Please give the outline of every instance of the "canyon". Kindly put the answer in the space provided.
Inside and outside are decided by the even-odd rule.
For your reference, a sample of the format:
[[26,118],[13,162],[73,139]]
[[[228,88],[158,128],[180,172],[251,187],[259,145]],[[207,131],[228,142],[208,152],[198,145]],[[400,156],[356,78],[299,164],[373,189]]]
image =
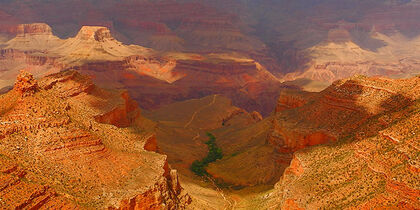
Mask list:
[[417,55],[419,34],[419,14],[420,4],[415,0],[379,1],[360,2],[356,0],[349,0],[344,4],[333,1],[320,2],[315,0],[290,2],[283,0],[278,1],[266,0],[259,2],[239,0],[217,1],[202,0],[198,1],[117,1],[113,0],[101,1],[96,0],[88,1],[69,0],[71,1],[58,1],[51,5],[43,1],[38,1],[29,3],[24,1],[5,1],[1,3],[0,42],[4,42],[21,32],[15,27],[20,23],[40,22],[51,25],[55,33],[62,38],[74,37],[83,26],[100,26],[108,28],[114,37],[126,44],[138,45],[164,52],[178,52],[202,54],[215,53],[227,53],[253,60],[260,64],[282,81],[292,81],[301,79],[322,82],[324,88],[331,84],[334,80],[346,78],[356,73],[373,76],[382,75],[397,77],[407,77],[418,73],[418,59]]
[[143,1],[117,0],[15,1],[0,1],[0,209],[419,209],[420,75],[420,0],[323,1],[313,0],[210,0]]
[[151,109],[178,101],[201,97],[211,94],[222,94],[232,99],[235,104],[251,111],[257,110],[266,115],[273,109],[276,96],[279,90],[288,86],[281,84],[277,78],[268,71],[260,64],[254,60],[232,54],[199,54],[175,52],[161,52],[135,45],[125,45],[113,38],[108,27],[84,26],[75,37],[63,40],[53,35],[49,26],[41,23],[20,25],[17,27],[22,28],[17,36],[6,43],[2,50],[1,63],[2,88],[8,88],[21,68],[37,76],[47,75],[65,69],[72,69],[91,76],[98,85],[113,88],[126,89],[135,100],[139,101],[142,108]]
[[[0,192],[2,205],[8,208],[131,208],[140,209],[163,208],[169,209],[234,208],[258,208],[267,209],[377,207],[418,208],[418,168],[416,158],[419,129],[418,102],[420,94],[420,77],[405,79],[393,79],[359,76],[337,81],[322,92],[315,93],[292,90],[280,93],[275,111],[266,119],[256,112],[250,113],[243,109],[233,106],[231,100],[221,95],[214,95],[167,105],[152,111],[142,111],[126,91],[101,89],[92,82],[90,77],[69,70],[35,80],[31,74],[23,71],[18,76],[13,89],[1,97],[1,125],[0,146],[2,169],[1,174],[6,183]],[[192,161],[202,158],[205,150],[206,132],[213,133],[223,153],[223,158],[206,167],[211,182],[201,182],[189,169]],[[276,182],[274,189],[268,187]]]

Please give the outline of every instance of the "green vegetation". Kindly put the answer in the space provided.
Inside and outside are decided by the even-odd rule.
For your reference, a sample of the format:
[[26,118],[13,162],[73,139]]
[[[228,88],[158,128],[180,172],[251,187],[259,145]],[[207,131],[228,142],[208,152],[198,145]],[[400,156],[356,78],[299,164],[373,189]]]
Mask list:
[[209,151],[207,156],[200,161],[196,160],[193,162],[190,169],[197,175],[202,176],[207,175],[207,170],[206,172],[205,167],[210,163],[223,158],[222,150],[218,147],[217,148],[216,140],[215,136],[210,133],[206,133],[209,138],[209,140],[204,144],[207,144],[208,148]]

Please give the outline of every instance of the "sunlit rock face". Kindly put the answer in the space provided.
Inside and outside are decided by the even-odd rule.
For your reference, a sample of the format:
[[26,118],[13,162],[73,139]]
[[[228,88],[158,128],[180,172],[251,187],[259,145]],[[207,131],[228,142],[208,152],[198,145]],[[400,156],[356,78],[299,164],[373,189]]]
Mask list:
[[[286,99],[283,93],[279,99],[276,117],[273,121],[272,131],[268,138],[269,142],[277,147],[281,151],[297,150],[309,146],[335,141],[346,136],[350,135],[357,129],[376,115],[404,107],[411,104],[416,99],[418,92],[418,77],[406,80],[406,82],[398,80],[394,81],[389,79],[369,78],[362,76],[356,76],[352,78],[338,81],[323,91],[317,94],[306,94],[307,101],[298,101],[299,104],[291,103]],[[293,100],[306,95],[301,93],[296,95]],[[408,92],[404,95],[401,91]],[[409,88],[409,84],[415,84]]]
[[[164,51],[213,52],[232,52],[239,53],[253,59],[262,64],[276,76],[281,77],[288,73],[298,72],[300,75],[289,75],[286,79],[306,78],[330,82],[334,80],[343,78],[346,74],[327,69],[332,76],[317,76],[325,72],[301,74],[313,70],[309,67],[319,59],[312,61],[313,55],[306,50],[326,41],[350,41],[363,48],[376,54],[376,49],[391,44],[385,40],[372,37],[372,31],[390,36],[397,31],[410,39],[419,35],[419,3],[415,1],[383,1],[377,0],[366,2],[350,0],[344,4],[338,1],[297,1],[293,2],[264,0],[259,2],[230,0],[226,1],[160,1],[156,2],[146,1],[112,1],[100,2],[56,1],[53,7],[42,1],[32,3],[30,8],[23,2],[3,2],[1,8],[11,8],[11,10],[4,10],[1,15],[5,21],[0,26],[9,33],[16,33],[16,29],[11,30],[11,23],[45,22],[51,24],[56,32],[62,37],[73,37],[82,25],[94,25],[108,27],[116,38],[126,43],[136,44]],[[361,65],[361,68],[370,68],[358,63],[353,63],[351,55],[347,60],[340,61],[340,65]],[[373,68],[379,69],[384,65],[392,65],[388,63],[375,63]],[[378,71],[372,74],[390,75],[390,72]],[[342,71],[349,71],[353,75],[352,68],[342,66]],[[407,73],[408,67],[393,74]],[[337,49],[330,52],[334,54],[343,49]]]
[[[0,127],[0,181],[0,206],[9,209],[35,208],[144,209],[352,209],[419,209],[418,172],[419,107],[420,31],[420,4],[418,0],[324,0],[178,0],[140,1],[94,0],[86,1],[74,0],[40,1],[0,1],[0,94]],[[207,131],[215,135],[217,146],[223,153],[223,158],[205,165],[206,177],[198,177],[191,170],[192,161],[203,159],[209,150]]]
[[[101,89],[94,85],[89,78],[74,71],[67,71],[37,80],[28,72],[19,73],[14,89],[0,97],[0,141],[0,162],[1,176],[5,183],[0,191],[1,204],[5,208],[84,208],[88,206],[101,209],[109,208],[113,209],[126,208],[140,209],[145,208],[183,209],[191,202],[191,198],[183,190],[177,177],[177,173],[169,168],[166,157],[157,153],[156,142],[154,131],[143,126],[143,119],[140,114],[137,104],[132,102],[126,92]],[[112,116],[116,109],[121,116]],[[118,127],[131,127],[124,129]]]
[[66,69],[74,69],[92,76],[97,83],[103,86],[127,89],[134,99],[138,101],[141,107],[149,109],[154,108],[177,101],[201,97],[211,94],[222,94],[232,99],[235,104],[250,111],[257,111],[266,116],[273,109],[278,92],[283,86],[277,78],[269,72],[266,68],[256,61],[240,55],[230,54],[204,54],[173,52],[163,53],[137,45],[125,45],[114,38],[108,28],[100,26],[83,26],[75,37],[62,40],[53,35],[50,29],[46,24],[31,24],[21,25],[22,34],[34,34],[29,36],[19,34],[13,39],[6,43],[5,48],[0,52],[4,55],[0,60],[3,64],[4,83],[1,87],[5,87],[12,82],[11,78],[17,75],[20,70],[24,69],[37,77],[46,75]]
[[12,49],[24,51],[45,51],[58,46],[62,43],[61,39],[53,35],[52,30],[50,26],[44,23],[33,23],[31,24],[21,24],[16,27],[16,37],[7,42],[6,43],[7,49]]
[[[276,121],[279,126],[273,131],[279,133],[278,141],[270,141],[277,144],[279,149],[291,148],[291,141],[284,141],[287,138],[305,142],[297,133],[303,133],[307,137],[314,136],[308,133],[308,129],[322,130],[325,134],[334,135],[338,141],[316,146],[307,147],[294,153],[293,159],[276,186],[274,191],[266,196],[269,201],[267,206],[275,208],[309,209],[316,208],[355,208],[359,209],[380,208],[411,209],[419,208],[420,204],[417,199],[419,195],[418,184],[419,163],[416,157],[419,134],[419,116],[420,76],[408,79],[390,80],[391,79],[361,77],[337,82],[319,94],[319,98],[295,110],[299,112],[283,111],[277,114]],[[291,127],[284,121],[291,115],[297,120],[301,119],[301,112],[307,121],[301,130]],[[291,130],[296,135],[289,135]],[[312,116],[318,116],[317,121]]]
[[38,83],[34,78],[32,74],[28,73],[29,72],[22,71],[17,77],[14,87],[14,90],[24,97],[27,96],[33,95],[38,89],[39,88]]

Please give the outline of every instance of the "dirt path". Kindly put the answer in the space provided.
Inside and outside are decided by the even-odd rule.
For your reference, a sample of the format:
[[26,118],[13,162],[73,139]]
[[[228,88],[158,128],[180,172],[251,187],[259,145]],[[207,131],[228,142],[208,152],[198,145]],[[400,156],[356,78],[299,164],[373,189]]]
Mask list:
[[223,190],[219,188],[215,182],[211,177],[207,177],[207,178],[212,184],[216,189],[216,190],[225,201],[227,202],[228,206],[223,209],[227,210],[226,209],[232,210],[236,208],[235,207],[237,203],[236,201],[231,199],[226,196]]
[[191,117],[190,121],[185,124],[184,128],[187,128],[193,121],[198,113],[204,109],[211,106],[215,103],[217,95],[214,95],[213,98],[212,102],[206,105],[195,111]]

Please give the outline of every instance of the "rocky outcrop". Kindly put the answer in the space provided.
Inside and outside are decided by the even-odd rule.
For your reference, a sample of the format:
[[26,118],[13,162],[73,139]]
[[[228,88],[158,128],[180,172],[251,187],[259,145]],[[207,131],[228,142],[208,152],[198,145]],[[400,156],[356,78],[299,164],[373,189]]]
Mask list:
[[92,63],[104,61],[121,61],[128,56],[137,55],[147,55],[151,53],[151,50],[140,46],[130,45],[125,45],[113,38],[108,28],[97,26],[83,26],[75,37],[64,40],[60,46],[51,49],[51,53],[60,55],[60,60],[64,63],[69,64],[72,66],[79,66],[88,63]]
[[6,49],[12,49],[24,51],[40,51],[45,52],[49,50],[62,44],[62,40],[59,38],[53,35],[52,30],[50,26],[44,23],[34,23],[30,24],[22,24],[17,26],[16,33],[16,37],[10,40],[6,44]]
[[18,37],[23,37],[29,35],[52,35],[52,30],[50,26],[44,23],[33,23],[31,24],[21,24],[17,26],[16,32]]
[[87,94],[94,90],[95,86],[89,77],[80,74],[74,71],[65,71],[60,73],[51,75],[45,77],[40,81],[40,85],[43,89],[47,90],[54,89],[56,96],[63,98],[74,97],[78,95],[83,93]]
[[323,144],[336,141],[336,137],[326,134],[328,132],[322,131],[301,131],[298,129],[292,129],[285,127],[281,127],[275,119],[273,125],[268,136],[267,141],[277,149],[277,151],[285,153],[292,152],[302,149],[309,146],[315,146],[313,145]]
[[37,82],[34,78],[32,74],[28,73],[29,72],[22,71],[17,77],[15,84],[13,89],[17,92],[22,96],[24,97],[33,95],[37,90],[38,92],[39,87]]
[[161,181],[160,183],[156,183],[153,187],[144,193],[128,200],[123,200],[120,205],[118,209],[134,209],[138,210],[159,209],[168,209],[172,210],[181,209],[186,209],[187,207],[192,201],[188,194],[182,193],[182,188],[179,183],[177,172],[176,170],[171,170],[166,178]]
[[43,185],[30,182],[28,179],[28,172],[19,165],[8,159],[8,157],[2,156],[0,159],[0,179],[2,182],[0,185],[0,203],[2,208],[11,209],[20,209],[59,208],[74,209],[79,207],[73,203],[62,195],[58,195],[53,189],[48,186]]
[[150,151],[159,152],[159,146],[158,148],[157,138],[155,134],[152,134],[154,135],[147,136],[145,141],[144,148],[146,151]]
[[252,118],[256,121],[254,122],[260,122],[262,119],[263,121],[263,119],[262,115],[258,112],[257,111],[253,111],[251,114]]
[[[73,69],[93,76],[100,85],[127,89],[134,99],[138,101],[143,108],[156,108],[177,101],[201,97],[212,94],[222,94],[232,99],[234,104],[249,111],[257,111],[266,117],[274,106],[274,100],[282,86],[275,76],[270,73],[260,64],[254,60],[239,55],[219,54],[158,53],[150,49],[134,45],[125,45],[113,38],[108,28],[99,26],[83,26],[75,37],[63,40],[56,46],[45,45],[41,48],[36,46],[31,46],[27,48],[22,48],[12,40],[6,46],[2,53],[3,57],[0,61],[5,64],[7,74],[6,81],[11,81],[16,73],[16,68],[25,69],[32,72],[36,72],[36,76],[54,73],[62,69]],[[31,25],[23,25],[21,30],[23,34],[31,34],[35,37],[50,42],[54,38],[49,27],[44,24],[35,24]],[[41,43],[34,39],[29,39],[23,35],[25,43]],[[15,39],[21,39],[20,35]],[[36,55],[31,51],[37,51]]]
[[310,101],[314,99],[313,98],[315,94],[307,92],[299,91],[287,90],[283,90],[285,91],[281,91],[279,98],[278,96],[277,104],[275,110],[275,114],[284,110],[297,108],[302,106],[306,104]]
[[94,119],[100,123],[112,124],[118,127],[128,127],[134,123],[135,121],[139,119],[141,112],[139,108],[138,107],[138,103],[130,98],[128,92],[123,92],[120,97],[124,100],[123,104],[117,106],[110,111],[100,115],[96,116]]
[[103,42],[108,39],[114,39],[111,34],[110,30],[106,27],[96,26],[83,26],[78,33],[75,38],[78,39],[88,41],[92,41]]
[[[418,182],[418,162],[415,157],[416,149],[416,141],[419,137],[419,97],[420,77],[415,77],[410,79],[396,80],[373,78],[358,77],[336,83],[320,95],[324,95],[320,99],[324,105],[330,104],[328,110],[340,109],[340,115],[348,112],[352,114],[365,112],[365,119],[362,124],[357,120],[364,119],[359,116],[355,119],[349,118],[343,118],[339,115],[330,116],[325,119],[332,124],[337,124],[341,120],[349,121],[353,124],[341,123],[347,128],[335,129],[336,133],[342,132],[335,143],[306,148],[295,152],[292,162],[276,185],[274,192],[266,196],[270,199],[267,205],[274,209],[283,208],[321,209],[326,208],[353,209],[389,208],[402,209],[414,209],[419,208],[420,204],[417,198],[420,192],[417,188]],[[306,106],[312,106],[312,111],[317,110],[320,122],[326,117],[326,112],[320,111],[321,107],[317,106],[317,101],[299,108],[303,113]],[[354,124],[358,124],[357,127],[349,128]],[[287,114],[283,110],[282,114]]]
[[276,147],[280,151],[293,151],[317,144],[331,142],[348,135],[378,114],[405,106],[412,103],[412,97],[403,96],[400,90],[411,91],[391,80],[374,78],[370,79],[362,76],[357,76],[350,79],[339,81],[320,93],[312,96],[311,100],[302,106],[277,112],[276,117],[273,121],[271,131],[268,137],[268,141]]
[[[151,207],[162,209],[183,209],[192,201],[182,188],[175,172],[171,173],[165,156],[149,151],[156,151],[153,129],[141,126],[140,119],[136,119],[139,123],[127,125],[131,128],[118,128],[112,125],[97,123],[95,116],[122,105],[126,111],[138,110],[136,103],[131,101],[126,93],[107,91],[94,86],[87,77],[74,72],[63,72],[46,77],[37,83],[29,73],[22,73],[19,77],[14,90],[0,96],[0,134],[1,138],[0,151],[0,170],[2,166],[1,161],[4,156],[29,172],[25,181],[21,176],[15,183],[0,188],[0,202],[12,208],[28,207],[41,208],[65,207],[80,205],[96,208],[119,208],[132,207],[136,209]],[[20,98],[21,92],[29,96]],[[66,199],[62,199],[65,194]]]

